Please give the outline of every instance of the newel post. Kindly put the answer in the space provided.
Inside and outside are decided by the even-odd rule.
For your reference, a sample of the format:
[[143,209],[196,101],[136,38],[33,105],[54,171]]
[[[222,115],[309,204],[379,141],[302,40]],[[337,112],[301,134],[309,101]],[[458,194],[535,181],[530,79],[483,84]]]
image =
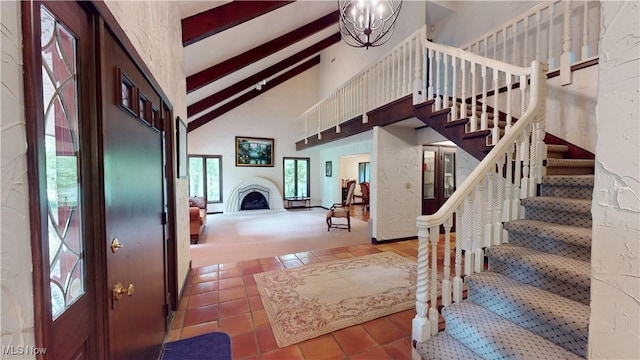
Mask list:
[[428,245],[429,239],[429,234],[427,229],[420,226],[418,224],[418,259],[417,270],[416,293],[416,315],[412,321],[412,339],[419,342],[424,342],[430,338],[431,334],[431,328],[430,323],[427,318],[429,289],[429,269],[428,265],[429,253],[429,249]]

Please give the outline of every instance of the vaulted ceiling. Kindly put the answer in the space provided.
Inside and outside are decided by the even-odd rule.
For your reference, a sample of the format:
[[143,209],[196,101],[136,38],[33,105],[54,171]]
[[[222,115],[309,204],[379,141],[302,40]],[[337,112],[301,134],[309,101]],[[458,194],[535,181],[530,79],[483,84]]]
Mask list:
[[188,128],[192,131],[264,92],[318,64],[320,51],[340,41],[337,6],[337,1],[316,1],[310,0],[288,1],[183,1],[179,3],[182,21],[185,70],[187,81]]

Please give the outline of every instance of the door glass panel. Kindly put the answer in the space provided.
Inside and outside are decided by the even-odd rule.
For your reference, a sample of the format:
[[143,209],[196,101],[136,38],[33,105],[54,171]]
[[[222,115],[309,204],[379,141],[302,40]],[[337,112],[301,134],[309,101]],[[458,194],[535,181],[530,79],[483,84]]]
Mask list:
[[425,150],[423,153],[423,177],[424,181],[423,186],[423,195],[424,199],[431,199],[435,198],[435,159],[436,153],[435,151]]
[[455,153],[445,152],[444,155],[444,197],[448,198],[452,195],[455,190]]
[[44,114],[45,124],[45,163],[47,198],[50,287],[52,314],[54,319],[61,315],[67,308],[85,292],[84,253],[81,212],[82,204],[80,193],[79,173],[78,100],[76,53],[77,42],[73,35],[48,12],[45,8],[41,8],[41,46]]

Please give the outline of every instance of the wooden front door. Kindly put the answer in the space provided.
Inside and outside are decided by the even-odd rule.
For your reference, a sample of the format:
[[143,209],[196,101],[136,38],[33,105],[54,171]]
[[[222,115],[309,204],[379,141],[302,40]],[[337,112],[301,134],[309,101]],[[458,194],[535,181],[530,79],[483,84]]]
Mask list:
[[166,298],[164,215],[165,211],[163,180],[163,141],[160,111],[162,107],[160,97],[135,65],[131,62],[109,31],[104,31],[101,40],[105,63],[102,70],[104,115],[103,122],[103,147],[106,247],[107,283],[110,288],[108,317],[109,339],[109,351],[112,359],[157,359],[166,333],[166,319],[167,315]]

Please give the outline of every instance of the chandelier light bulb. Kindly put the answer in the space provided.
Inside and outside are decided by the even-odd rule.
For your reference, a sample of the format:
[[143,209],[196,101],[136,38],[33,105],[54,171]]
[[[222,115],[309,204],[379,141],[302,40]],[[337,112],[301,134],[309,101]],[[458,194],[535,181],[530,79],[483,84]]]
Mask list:
[[340,22],[340,29],[343,40],[349,45],[355,47],[376,47],[382,45],[388,41],[393,33],[394,28],[401,8],[402,0],[339,0]]

